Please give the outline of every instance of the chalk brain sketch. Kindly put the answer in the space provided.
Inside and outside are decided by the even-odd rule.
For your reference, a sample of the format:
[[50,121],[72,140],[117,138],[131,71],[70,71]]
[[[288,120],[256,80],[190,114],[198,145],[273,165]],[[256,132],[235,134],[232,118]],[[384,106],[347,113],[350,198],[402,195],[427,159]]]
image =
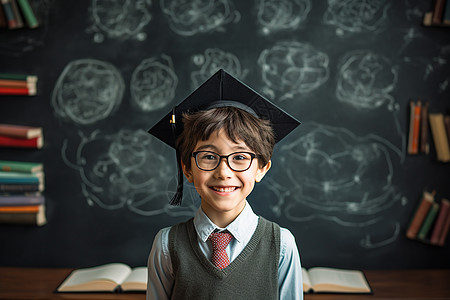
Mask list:
[[130,86],[132,101],[139,109],[145,112],[157,110],[169,104],[173,100],[178,82],[178,78],[175,73],[172,61],[170,57],[163,54],[160,59],[156,58],[156,57],[143,60],[134,71],[132,75]]
[[292,29],[296,29],[305,22],[311,9],[311,0],[258,0],[256,5],[257,11],[257,18],[258,22],[262,27],[262,33],[267,34],[281,30]]
[[307,94],[317,89],[329,79],[329,60],[328,55],[315,49],[314,47],[307,43],[303,43],[294,41],[284,41],[278,43],[270,49],[263,50],[259,57],[258,62],[261,68],[263,80],[267,87],[266,94],[273,99],[278,91],[281,95],[277,98],[281,101],[291,98],[297,94]]
[[176,33],[183,36],[191,36],[200,33],[215,31],[225,31],[225,25],[238,22],[240,20],[240,16],[239,12],[235,10],[231,0],[192,0],[188,1],[182,0],[161,0],[160,3],[161,9],[168,19],[170,28]]
[[105,38],[105,35],[110,38],[133,38],[137,40],[146,40],[146,34],[142,29],[148,24],[152,18],[151,14],[149,10],[152,4],[151,0],[130,0],[122,1],[100,0],[93,0],[91,9],[93,24],[87,31],[95,33],[94,38],[94,42],[103,42]]
[[74,140],[65,140],[62,150],[62,155],[66,164],[79,172],[81,179],[82,192],[88,204],[92,206],[96,205],[106,210],[113,210],[126,208],[135,213],[146,216],[162,214],[177,215],[192,215],[193,208],[188,207],[172,211],[168,203],[169,199],[168,184],[175,172],[171,163],[162,155],[163,151],[157,147],[162,144],[155,140],[146,132],[142,130],[135,131],[123,129],[115,134],[103,134],[98,130],[87,136],[79,131],[80,141],[78,145],[70,145]]
[[123,78],[117,69],[110,63],[92,59],[82,59],[71,62],[64,68],[57,81],[52,94],[52,105],[56,115],[63,119],[70,120],[75,123],[85,125],[92,124],[109,116],[118,107],[122,100],[125,86]]
[[[401,197],[393,183],[394,171],[394,164],[399,161],[401,151],[385,139],[373,134],[362,137],[358,137],[348,130],[343,128],[336,128],[314,123],[304,123],[301,129],[303,133],[300,138],[289,144],[281,146],[280,162],[283,170],[287,175],[287,181],[283,182],[290,191],[290,195],[286,196],[289,200],[285,210],[287,218],[293,221],[304,222],[319,218],[327,220],[341,226],[358,228],[362,228],[379,223],[384,218],[383,213],[390,209],[401,201]],[[393,236],[398,234],[395,229],[387,240],[392,240]]]
[[[336,91],[336,97],[341,101],[352,105],[358,108],[365,108],[372,109],[380,106],[387,102],[391,105],[394,101],[390,94],[394,89],[397,83],[398,74],[396,69],[388,59],[383,56],[375,54],[369,51],[359,50],[348,53],[342,58],[340,63]],[[392,104],[389,108],[393,109]]]
[[192,60],[195,65],[200,67],[200,69],[191,73],[192,84],[194,89],[204,82],[219,69],[222,68],[232,75],[242,80],[246,77],[247,71],[242,69],[240,62],[236,55],[219,49],[209,48],[205,50],[204,54],[198,54],[193,56]]
[[387,19],[387,12],[389,5],[386,0],[328,0],[328,7],[323,18],[325,24],[336,26],[336,31],[337,35],[342,35],[348,32],[352,33],[356,33],[364,31],[375,31],[380,29]]

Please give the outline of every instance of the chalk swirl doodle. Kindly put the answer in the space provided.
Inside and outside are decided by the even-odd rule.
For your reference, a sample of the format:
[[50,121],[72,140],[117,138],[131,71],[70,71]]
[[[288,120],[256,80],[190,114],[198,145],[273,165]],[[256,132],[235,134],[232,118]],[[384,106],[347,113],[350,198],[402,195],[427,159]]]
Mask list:
[[108,117],[116,110],[121,103],[125,87],[124,81],[119,71],[111,64],[107,62],[91,59],[81,59],[70,62],[64,69],[57,80],[54,88],[52,98],[52,104],[55,114],[62,119],[69,120],[75,123],[84,125],[91,124]]

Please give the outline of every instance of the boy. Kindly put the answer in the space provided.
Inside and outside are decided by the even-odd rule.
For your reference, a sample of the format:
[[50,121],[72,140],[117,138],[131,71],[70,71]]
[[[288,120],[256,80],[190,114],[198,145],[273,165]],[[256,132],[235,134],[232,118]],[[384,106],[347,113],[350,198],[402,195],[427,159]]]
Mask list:
[[[181,203],[183,175],[194,185],[201,198],[201,206],[193,219],[159,231],[155,238],[148,260],[148,278],[147,299],[303,299],[301,267],[299,255],[293,235],[287,230],[254,214],[246,199],[253,189],[255,182],[260,182],[271,166],[271,157],[274,145],[300,123],[221,69],[206,82],[149,131],[149,132],[176,149],[179,169],[179,187],[171,203],[177,205]],[[182,113],[183,123],[178,123]]]

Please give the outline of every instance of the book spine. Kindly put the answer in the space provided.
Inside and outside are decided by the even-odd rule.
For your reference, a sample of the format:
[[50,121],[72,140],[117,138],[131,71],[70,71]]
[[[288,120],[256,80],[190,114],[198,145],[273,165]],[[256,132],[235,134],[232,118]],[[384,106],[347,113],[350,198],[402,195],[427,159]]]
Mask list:
[[444,224],[443,230],[440,236],[438,244],[440,246],[444,246],[445,244],[446,239],[449,231],[450,225],[450,214],[447,214],[447,216],[446,220]]
[[425,102],[423,106],[422,105],[421,116],[421,127],[420,131],[421,135],[420,144],[420,152],[423,154],[428,154],[429,152],[428,131],[428,118],[429,102]]
[[446,220],[449,213],[450,207],[450,203],[447,199],[443,199],[441,203],[441,205],[438,216],[437,217],[436,222],[433,229],[430,240],[430,243],[436,245],[439,243],[440,237],[443,231]]
[[421,226],[417,236],[418,239],[424,240],[426,239],[435,220],[437,213],[439,210],[440,205],[437,203],[433,203],[430,208],[426,217],[423,222],[422,226]]
[[434,200],[434,195],[425,191],[423,195],[422,199],[417,209],[409,226],[407,231],[406,236],[411,239],[415,239],[422,224]]
[[35,75],[16,74],[10,73],[0,73],[0,79],[13,80],[24,80],[28,82],[29,83],[35,83],[38,81],[38,77]]
[[410,119],[408,141],[408,152],[409,154],[413,152],[413,141],[414,129],[415,111],[415,105],[414,101],[410,101]]
[[8,28],[11,29],[16,29],[17,27],[17,22],[14,17],[14,15],[10,1],[11,0],[1,0],[2,6],[4,10],[5,15],[8,23]]
[[35,28],[39,26],[38,20],[37,19],[32,8],[29,3],[28,0],[17,0],[18,3],[24,16],[27,23],[30,28]]
[[436,149],[437,159],[442,162],[446,162],[450,161],[450,152],[449,143],[447,139],[445,127],[444,122],[443,114],[439,113],[429,114],[430,125],[435,146]]
[[0,224],[28,225],[41,226],[46,224],[46,219],[45,212],[44,208],[37,213],[0,213]]
[[19,9],[16,0],[10,0],[12,10],[14,15],[14,19],[15,19],[17,24],[17,28],[21,28],[24,27],[24,23],[21,15],[19,11]]
[[40,195],[8,195],[6,196],[0,196],[0,206],[24,206],[37,205],[44,204],[45,200],[44,196]]
[[444,12],[443,20],[443,24],[448,25],[450,25],[450,1],[448,0],[447,0],[445,5]]
[[432,22],[434,26],[435,25],[439,25],[442,23],[442,19],[445,2],[445,0],[436,0],[434,5]]
[[6,124],[0,124],[0,135],[8,136],[12,137],[28,139],[34,137],[36,137],[42,135],[42,128],[40,127],[35,127],[18,125]]
[[26,96],[32,96],[36,95],[36,89],[28,87],[29,88],[18,88],[4,87],[0,87],[0,95],[7,95]]
[[421,101],[419,100],[415,106],[414,109],[413,131],[413,138],[411,150],[410,154],[418,154],[419,135],[420,127],[421,106]]
[[15,193],[34,192],[42,192],[44,189],[43,185],[38,183],[33,183],[35,184],[0,184],[0,192],[9,193]]
[[39,210],[39,205],[28,205],[26,206],[0,206],[0,214],[3,213],[37,213]]
[[35,148],[38,149],[42,148],[43,144],[43,142],[42,137],[38,137],[29,139],[22,139],[4,136],[0,136],[0,146],[7,147],[31,148]]
[[23,162],[13,161],[0,161],[0,171],[3,172],[15,172],[26,173],[31,174],[40,171],[42,171],[42,164],[40,163]]

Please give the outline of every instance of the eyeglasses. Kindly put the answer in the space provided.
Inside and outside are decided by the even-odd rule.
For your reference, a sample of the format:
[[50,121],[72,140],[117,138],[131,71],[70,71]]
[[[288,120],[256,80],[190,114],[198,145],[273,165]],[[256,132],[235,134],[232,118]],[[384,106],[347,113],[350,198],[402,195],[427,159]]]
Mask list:
[[254,158],[258,158],[260,156],[253,153],[247,152],[235,152],[225,156],[222,156],[214,152],[208,151],[198,151],[192,153],[198,168],[204,171],[211,171],[215,169],[219,166],[222,159],[225,158],[228,166],[231,170],[238,172],[242,172],[248,170],[250,167]]

